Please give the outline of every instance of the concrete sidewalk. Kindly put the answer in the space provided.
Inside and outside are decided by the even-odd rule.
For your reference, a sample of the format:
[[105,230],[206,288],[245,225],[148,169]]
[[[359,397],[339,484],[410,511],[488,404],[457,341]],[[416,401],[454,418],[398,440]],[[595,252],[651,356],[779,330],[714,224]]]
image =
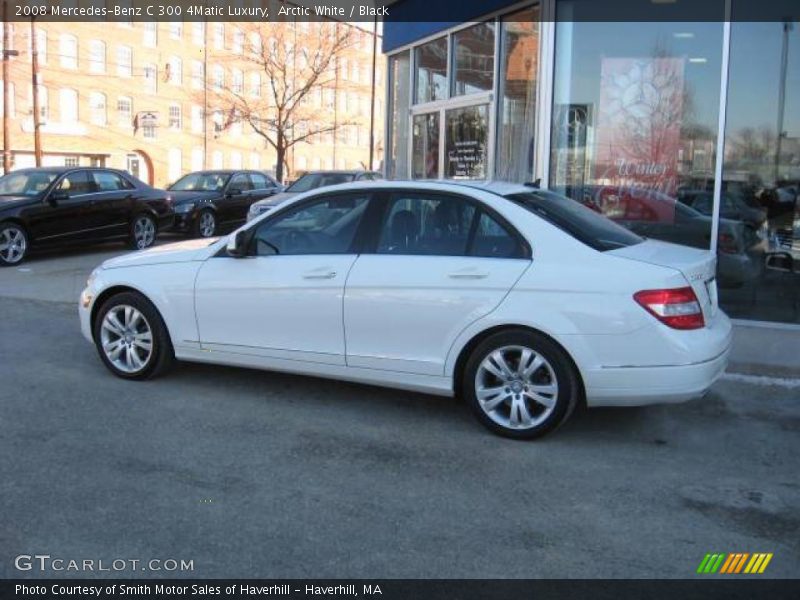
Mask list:
[[[5,297],[77,304],[79,296],[92,269],[107,259],[130,251],[120,244],[105,244],[89,250],[64,250],[33,256],[19,267],[0,269],[0,297]],[[736,322],[733,347],[728,372],[759,376],[800,378],[800,329],[780,324],[751,325],[746,322]],[[181,239],[169,236],[157,243],[168,243]]]

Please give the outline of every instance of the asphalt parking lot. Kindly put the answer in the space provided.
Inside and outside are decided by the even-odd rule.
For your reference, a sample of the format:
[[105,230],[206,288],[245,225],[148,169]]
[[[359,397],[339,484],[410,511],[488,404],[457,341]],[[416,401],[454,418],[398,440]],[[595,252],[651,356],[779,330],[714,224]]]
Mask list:
[[[733,378],[720,381],[706,398],[683,405],[628,409],[596,409],[580,414],[555,434],[537,443],[514,442],[487,434],[456,400],[301,377],[220,367],[182,364],[160,380],[129,383],[111,376],[79,332],[76,301],[86,276],[93,266],[121,249],[111,245],[97,251],[36,257],[16,269],[0,270],[0,457],[0,577],[60,576],[66,573],[18,572],[13,558],[21,554],[45,554],[66,559],[192,559],[195,570],[172,577],[571,577],[691,577],[706,552],[773,552],[766,577],[796,577],[800,568],[800,388],[789,385],[756,385]],[[120,576],[160,576],[156,573],[122,572]]]

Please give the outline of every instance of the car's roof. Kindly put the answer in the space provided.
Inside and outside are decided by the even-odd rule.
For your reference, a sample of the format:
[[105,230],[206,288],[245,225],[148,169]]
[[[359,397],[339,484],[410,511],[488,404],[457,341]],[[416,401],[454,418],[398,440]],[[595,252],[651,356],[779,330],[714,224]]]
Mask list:
[[427,189],[445,191],[462,191],[466,188],[484,191],[499,195],[506,195],[516,193],[523,193],[538,189],[531,186],[512,182],[500,181],[468,180],[459,181],[447,180],[383,180],[356,182],[328,186],[309,191],[326,191],[336,189],[356,189],[367,188],[371,189],[378,188]]
[[376,171],[370,171],[361,169],[341,170],[312,170],[304,171],[302,175],[319,174],[342,174],[353,175],[367,173],[379,173]]

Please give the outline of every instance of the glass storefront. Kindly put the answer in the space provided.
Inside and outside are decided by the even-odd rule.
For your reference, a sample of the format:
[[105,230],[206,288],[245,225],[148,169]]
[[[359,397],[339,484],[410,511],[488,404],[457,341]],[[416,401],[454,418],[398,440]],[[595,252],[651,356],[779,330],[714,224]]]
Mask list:
[[[543,185],[583,204],[646,237],[717,251],[717,280],[722,307],[735,318],[800,324],[800,30],[797,22],[723,22],[726,1],[710,0],[707,21],[648,19],[651,11],[665,10],[663,3],[634,0],[643,22],[615,22],[580,18],[581,12],[614,0],[555,0],[555,22],[544,22],[537,3],[437,33],[390,56],[389,178],[495,179],[522,182],[543,178]],[[723,63],[728,56],[728,70],[723,79]],[[729,0],[735,10],[742,0]]]

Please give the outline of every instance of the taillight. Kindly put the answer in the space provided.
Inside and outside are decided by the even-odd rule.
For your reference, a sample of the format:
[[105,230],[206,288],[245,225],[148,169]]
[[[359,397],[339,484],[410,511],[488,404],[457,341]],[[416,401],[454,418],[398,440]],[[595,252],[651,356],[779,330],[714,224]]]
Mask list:
[[699,329],[704,327],[704,320],[699,301],[691,287],[654,290],[646,290],[638,292],[633,296],[636,302],[660,321],[671,328],[683,330]]
[[739,253],[738,245],[735,237],[728,233],[720,233],[718,237],[718,248],[719,252],[730,254],[735,254]]

